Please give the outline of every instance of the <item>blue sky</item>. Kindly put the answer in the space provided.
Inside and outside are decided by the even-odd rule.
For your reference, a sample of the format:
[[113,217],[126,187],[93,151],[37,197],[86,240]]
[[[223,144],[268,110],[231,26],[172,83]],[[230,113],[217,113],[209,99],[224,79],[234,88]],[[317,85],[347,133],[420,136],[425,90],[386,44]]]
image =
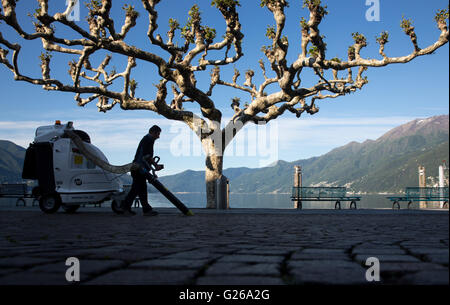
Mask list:
[[[410,63],[369,70],[365,73],[370,82],[362,90],[340,98],[318,101],[320,111],[313,116],[305,114],[299,119],[288,112],[265,128],[247,125],[225,152],[224,168],[245,166],[258,167],[267,165],[279,159],[290,161],[321,155],[336,147],[351,142],[377,138],[390,129],[410,120],[448,113],[449,87],[448,44],[432,55],[418,58]],[[163,131],[154,149],[166,166],[161,175],[173,174],[187,169],[200,170],[204,169],[204,157],[199,142],[184,124],[170,121],[150,111],[123,111],[118,107],[107,113],[99,113],[94,102],[82,108],[78,107],[71,93],[45,92],[41,87],[13,80],[11,71],[0,65],[0,106],[0,139],[9,140],[25,147],[32,141],[37,126],[53,124],[54,120],[73,121],[76,128],[85,130],[113,164],[122,164],[130,162],[140,139],[154,123],[160,125]],[[413,52],[412,44],[399,25],[403,15],[413,20],[420,48],[435,42],[440,33],[433,19],[436,11],[447,7],[448,1],[434,0],[430,1],[380,0],[380,21],[367,22],[366,11],[370,8],[364,0],[346,0],[342,1],[325,1],[329,10],[320,27],[321,34],[326,36],[327,58],[338,57],[346,59],[347,47],[353,43],[351,33],[360,32],[367,36],[368,46],[361,53],[362,57],[380,58],[374,36],[385,30],[391,35],[385,51],[388,56],[402,56]],[[241,80],[247,68],[255,70],[255,84],[262,79],[257,60],[264,57],[259,48],[270,43],[264,34],[267,26],[275,24],[269,10],[260,7],[260,1],[242,1],[239,11],[244,37],[243,47],[244,56],[234,65],[222,70],[222,80],[231,80],[234,66],[241,71]],[[176,18],[183,26],[187,19],[187,12],[194,3],[199,3],[204,24],[217,29],[219,38],[224,32],[224,23],[219,12],[210,6],[210,1],[164,0],[159,4],[159,32],[165,38],[168,18]],[[20,43],[23,47],[19,61],[22,73],[37,77],[41,75],[38,57],[42,48],[40,40],[26,43],[4,25],[0,24],[1,31],[6,39]],[[290,1],[285,31],[290,43],[288,60],[296,59],[300,43],[299,22],[301,17],[308,17],[307,9],[302,9],[301,1]],[[160,82],[153,65],[138,61],[138,67],[132,72],[138,83],[137,96],[152,100],[156,94],[153,84]],[[128,43],[159,53],[148,43],[147,32],[148,20],[140,1],[126,1],[134,5],[141,12],[137,25],[127,37]],[[250,98],[234,90],[219,88],[214,93],[213,98],[225,117],[231,118],[230,98],[238,96],[243,103]],[[70,56],[55,55],[52,61],[52,77],[69,81],[67,73]],[[34,10],[35,1],[18,1],[19,20],[26,24],[25,28],[31,31],[30,18],[25,15]],[[113,16],[117,17],[116,28],[120,28],[123,22],[122,0],[113,3]],[[197,75],[199,86],[207,92],[209,85],[209,70]],[[114,57],[110,65],[120,71],[126,66],[126,57]],[[302,77],[304,87],[318,82],[316,76],[308,71]],[[51,13],[64,10],[66,1],[49,1],[54,7]],[[86,8],[82,4],[80,8],[81,25],[85,27]],[[97,66],[102,58],[92,58],[93,66]],[[187,109],[199,113],[198,107],[187,105]],[[56,28],[61,37],[65,32]]]

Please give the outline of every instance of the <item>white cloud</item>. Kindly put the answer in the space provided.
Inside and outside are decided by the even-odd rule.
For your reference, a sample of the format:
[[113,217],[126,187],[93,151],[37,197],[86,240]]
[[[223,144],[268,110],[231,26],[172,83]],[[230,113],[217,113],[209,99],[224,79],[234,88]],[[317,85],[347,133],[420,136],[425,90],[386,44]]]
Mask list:
[[[295,160],[321,155],[336,147],[355,141],[361,142],[370,139],[374,140],[394,127],[415,119],[410,117],[313,118],[306,117],[299,119],[282,119],[269,123],[267,130],[277,130],[277,136],[270,132],[270,138],[263,141],[262,146],[252,138],[256,133],[256,125],[247,125],[237,136],[227,149],[226,158],[235,158],[250,157],[255,160],[260,159],[259,163],[269,160],[273,161],[277,158]],[[153,124],[159,125],[163,131],[155,149],[163,156],[183,163],[179,166],[190,167],[183,162],[191,157],[200,157],[204,156],[199,140],[184,123],[160,119],[135,118],[131,119],[122,118],[120,119],[82,119],[74,122],[74,127],[86,131],[91,137],[93,144],[100,148],[113,164],[124,164],[130,162],[134,156],[135,150],[141,138]],[[9,140],[24,147],[33,141],[35,131],[38,126],[51,125],[52,121],[35,120],[27,121],[0,121],[0,139]],[[189,147],[182,147],[183,153],[178,155],[173,154],[174,141],[180,140],[180,136],[185,137]],[[269,149],[270,154],[265,153],[264,149]]]
[[395,127],[415,119],[411,117],[380,117],[378,118],[324,118],[305,120],[288,119],[279,121],[279,129],[285,132],[280,132],[280,141],[284,144],[294,143],[300,140],[305,140],[312,141],[308,144],[334,143],[338,143],[354,141],[363,141],[369,139],[374,140],[389,130]]

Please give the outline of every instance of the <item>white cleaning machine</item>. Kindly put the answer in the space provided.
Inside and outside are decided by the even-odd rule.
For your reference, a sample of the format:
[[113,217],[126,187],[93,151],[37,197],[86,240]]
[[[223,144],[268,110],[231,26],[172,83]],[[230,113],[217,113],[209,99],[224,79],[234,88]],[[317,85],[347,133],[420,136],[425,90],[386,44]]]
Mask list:
[[83,204],[98,204],[113,199],[113,211],[117,205],[125,196],[124,187],[118,175],[106,171],[97,166],[85,157],[69,137],[65,134],[65,130],[70,130],[77,134],[83,141],[85,146],[97,157],[108,163],[108,161],[104,154],[96,147],[90,143],[90,137],[86,132],[74,129],[72,121],[64,125],[57,121],[54,125],[37,127],[34,142],[30,144],[26,152],[22,176],[25,179],[33,179],[38,181],[38,186],[33,189],[33,195],[39,199],[39,206],[44,213],[55,213],[61,205],[66,212],[74,212]]

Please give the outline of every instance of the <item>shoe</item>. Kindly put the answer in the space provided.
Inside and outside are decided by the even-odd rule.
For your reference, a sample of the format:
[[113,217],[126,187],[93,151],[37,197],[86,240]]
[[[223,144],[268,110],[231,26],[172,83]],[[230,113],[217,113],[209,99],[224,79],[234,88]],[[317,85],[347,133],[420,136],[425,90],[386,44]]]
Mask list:
[[131,210],[125,210],[123,213],[123,215],[128,216],[132,216],[136,215],[136,212],[135,212]]
[[155,216],[159,214],[159,213],[153,210],[150,210],[142,213],[144,214],[142,215],[147,216]]

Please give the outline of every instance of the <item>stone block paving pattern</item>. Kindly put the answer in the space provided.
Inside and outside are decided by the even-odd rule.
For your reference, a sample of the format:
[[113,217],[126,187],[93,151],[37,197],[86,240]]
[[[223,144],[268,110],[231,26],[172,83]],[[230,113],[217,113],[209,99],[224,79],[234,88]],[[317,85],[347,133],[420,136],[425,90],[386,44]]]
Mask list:
[[[92,211],[86,208],[74,214],[59,213],[48,215],[37,210],[0,210],[0,285],[161,285],[299,285],[303,284],[356,285],[398,284],[407,285],[449,285],[449,211],[395,210],[247,210],[218,211],[202,209],[194,210],[195,216],[186,217],[174,209],[156,209],[161,213],[155,217],[144,217],[139,209],[138,215],[130,217],[115,215],[108,209]],[[65,263],[68,257],[77,257],[80,263],[80,282],[67,282],[65,276],[68,267]],[[366,281],[366,259],[374,256],[380,261],[380,282]]]

